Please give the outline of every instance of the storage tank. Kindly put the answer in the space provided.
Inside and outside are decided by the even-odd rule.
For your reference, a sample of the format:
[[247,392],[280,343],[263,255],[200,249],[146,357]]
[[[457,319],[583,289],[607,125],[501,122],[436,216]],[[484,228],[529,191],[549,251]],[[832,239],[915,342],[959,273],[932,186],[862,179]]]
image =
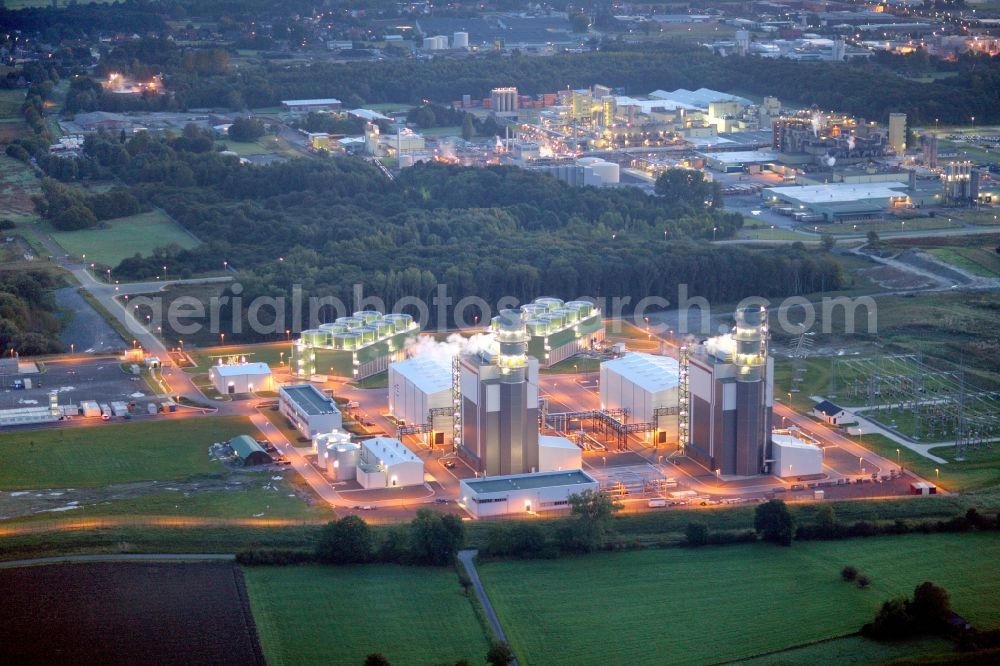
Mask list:
[[590,165],[592,171],[600,176],[602,184],[618,184],[620,181],[620,169],[618,164],[600,160]]
[[543,304],[533,303],[522,305],[521,309],[526,318],[531,318],[547,312],[548,308]]
[[460,32],[462,31],[453,33],[452,48],[458,49],[463,48],[469,48],[469,34],[466,32]]
[[550,323],[550,331],[560,330],[566,326],[566,320],[565,315],[560,312],[558,309],[552,311],[546,316]]
[[395,331],[399,332],[404,331],[411,327],[413,320],[411,315],[399,313],[394,314],[389,314],[385,315],[384,320],[393,323]]
[[364,321],[360,318],[352,316],[353,317],[343,317],[338,319],[337,323],[344,325],[348,331],[355,329],[364,325]]
[[380,312],[373,310],[363,310],[352,313],[352,317],[360,319],[366,324],[376,321],[382,318],[382,314]]
[[561,307],[565,304],[561,299],[549,297],[540,297],[533,302],[536,304],[543,305],[546,309],[547,312]]
[[585,157],[577,160],[576,164],[580,166],[590,166],[594,164],[604,161],[600,158],[596,157]]
[[356,470],[360,460],[360,447],[357,443],[344,442],[328,445],[327,450],[327,463],[326,470],[329,477],[336,481],[348,481],[356,478]]
[[301,337],[302,341],[308,346],[322,346],[326,344],[327,334],[323,331],[315,329],[311,329],[302,332]]
[[415,161],[413,155],[409,154],[402,154],[398,156],[399,166],[401,169],[410,167],[414,166]]
[[313,450],[317,456],[317,465],[322,469],[326,469],[328,465],[330,447],[347,443],[350,444],[350,434],[338,430],[334,430],[328,433],[322,433],[315,435],[312,439]]
[[592,314],[594,310],[593,304],[587,301],[572,301],[565,303],[566,307],[571,307],[577,310],[580,319],[586,318]]
[[534,337],[545,336],[548,332],[548,322],[540,319],[530,319],[526,321],[526,328],[529,335]]

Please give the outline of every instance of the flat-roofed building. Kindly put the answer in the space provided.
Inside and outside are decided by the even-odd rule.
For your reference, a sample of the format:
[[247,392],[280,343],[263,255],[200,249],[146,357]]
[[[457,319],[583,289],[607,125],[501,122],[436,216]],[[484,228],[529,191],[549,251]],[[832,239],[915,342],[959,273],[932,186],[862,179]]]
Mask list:
[[679,376],[680,367],[677,361],[671,357],[635,352],[630,352],[619,358],[602,363],[600,367],[600,393],[602,410],[628,409],[628,422],[653,423],[654,440],[658,443],[666,443],[669,433],[676,433],[677,423]]
[[389,437],[375,437],[361,443],[360,461],[357,466],[356,479],[364,489],[386,488],[419,485],[424,482],[424,465],[422,460],[398,439]]
[[290,111],[298,113],[305,113],[315,111],[329,111],[341,109],[342,105],[341,100],[333,98],[320,98],[317,99],[283,100],[281,103],[283,108]]
[[822,475],[823,450],[811,440],[807,442],[807,438],[803,433],[776,430],[771,433],[771,459],[773,460],[772,473],[781,478],[811,476]]
[[539,435],[539,471],[544,472],[573,470],[582,468],[582,452],[581,448],[565,437],[546,435]]
[[262,362],[254,362],[225,365],[217,365],[210,367],[209,376],[215,389],[221,394],[227,395],[250,393],[257,391],[272,391],[274,387],[273,379],[269,366]]
[[279,387],[279,410],[305,438],[311,439],[318,434],[342,429],[342,416],[333,399],[324,394],[311,384],[301,384]]
[[597,492],[599,485],[597,481],[582,470],[576,470],[523,474],[473,479],[463,479],[460,484],[460,502],[467,512],[476,518],[569,509],[569,497],[589,490]]

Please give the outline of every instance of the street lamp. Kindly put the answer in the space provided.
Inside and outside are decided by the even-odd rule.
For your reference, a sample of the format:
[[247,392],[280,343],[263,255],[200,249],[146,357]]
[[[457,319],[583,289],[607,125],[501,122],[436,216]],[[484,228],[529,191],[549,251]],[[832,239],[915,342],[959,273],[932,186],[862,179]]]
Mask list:
[[939,472],[940,472],[939,468],[935,468],[936,478],[936,480],[939,480]]
[[897,460],[897,466],[900,466],[901,468],[900,455],[900,449],[898,448],[896,448]]

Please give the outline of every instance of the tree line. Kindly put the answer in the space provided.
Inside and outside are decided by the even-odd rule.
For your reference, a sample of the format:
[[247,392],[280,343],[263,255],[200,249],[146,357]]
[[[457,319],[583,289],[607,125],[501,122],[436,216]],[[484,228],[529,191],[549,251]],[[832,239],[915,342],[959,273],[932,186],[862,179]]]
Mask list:
[[[13,352],[27,356],[63,352],[63,346],[57,338],[61,325],[52,291],[58,284],[51,272],[39,270],[0,272],[0,355],[7,357]],[[0,224],[0,229],[4,228],[6,224]]]

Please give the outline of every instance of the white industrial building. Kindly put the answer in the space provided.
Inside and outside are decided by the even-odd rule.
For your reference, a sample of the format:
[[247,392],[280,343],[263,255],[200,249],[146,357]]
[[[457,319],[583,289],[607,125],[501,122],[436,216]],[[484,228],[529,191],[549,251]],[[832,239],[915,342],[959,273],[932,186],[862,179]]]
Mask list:
[[214,388],[221,394],[226,395],[249,393],[257,391],[274,391],[274,383],[271,371],[268,365],[262,362],[250,362],[234,364],[212,366],[209,371],[209,376]]
[[389,398],[389,412],[402,424],[411,425],[430,423],[434,440],[432,444],[443,444],[444,431],[451,429],[451,414],[435,414],[432,418],[430,410],[444,410],[452,407],[452,371],[450,361],[439,357],[425,355],[407,359],[390,365],[388,372]]
[[602,410],[628,409],[628,422],[654,424],[657,444],[666,442],[667,433],[676,431],[679,379],[679,363],[671,357],[629,351],[623,357],[602,363],[600,367],[600,394]]
[[361,442],[361,458],[357,467],[357,480],[364,489],[383,488],[394,488],[421,485],[424,481],[424,461],[395,437],[375,437]]
[[823,450],[817,445],[806,440],[805,436],[797,432],[776,430],[772,432],[772,473],[781,478],[810,476],[822,474],[823,456]]
[[582,469],[582,450],[566,437],[539,435],[539,472],[565,471]]
[[597,481],[580,469],[575,470],[501,476],[485,478],[463,479],[460,484],[460,503],[471,516],[477,518],[568,509],[570,496],[590,490],[596,492],[600,486]]
[[310,384],[279,386],[279,410],[305,438],[311,439],[318,434],[342,429],[342,416],[334,401]]

